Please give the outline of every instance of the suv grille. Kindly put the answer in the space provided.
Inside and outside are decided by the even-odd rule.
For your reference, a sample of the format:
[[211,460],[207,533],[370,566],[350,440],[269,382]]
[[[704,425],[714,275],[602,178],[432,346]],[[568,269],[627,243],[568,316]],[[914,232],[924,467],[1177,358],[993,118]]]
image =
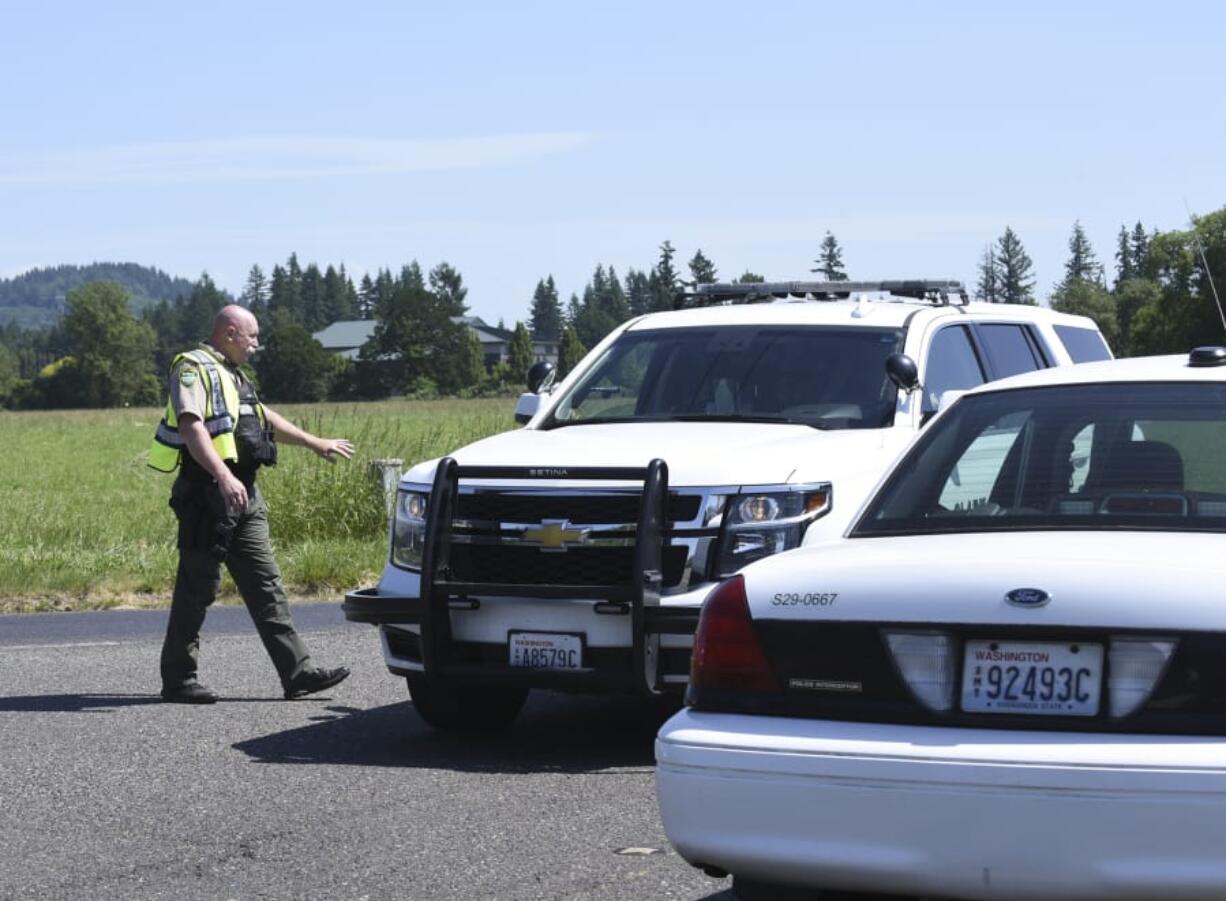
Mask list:
[[[456,581],[482,583],[579,585],[584,586],[629,584],[633,574],[635,549],[631,547],[574,548],[558,553],[543,552],[537,547],[453,544],[450,551],[450,577]],[[663,583],[666,588],[680,583],[688,550],[683,546],[665,546]]]
[[[600,494],[556,495],[482,492],[460,494],[457,500],[456,518],[464,520],[523,523],[535,523],[550,519],[563,519],[575,524],[623,524],[636,522],[639,516],[640,494]],[[670,494],[668,505],[668,519],[672,522],[687,522],[697,517],[700,497]]]

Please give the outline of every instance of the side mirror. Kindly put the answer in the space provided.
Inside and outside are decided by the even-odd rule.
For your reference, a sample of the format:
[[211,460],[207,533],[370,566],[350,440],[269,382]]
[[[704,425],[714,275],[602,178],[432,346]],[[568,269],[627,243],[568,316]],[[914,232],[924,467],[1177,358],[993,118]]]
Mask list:
[[918,374],[918,368],[914,360],[907,355],[896,351],[888,357],[885,364],[887,375],[896,386],[904,391],[910,392],[919,386]]
[[527,372],[527,386],[530,392],[537,395],[551,386],[556,375],[555,365],[547,361],[536,362]]
[[520,395],[515,410],[514,417],[516,422],[522,424],[529,422],[539,409],[541,400],[541,395],[534,393],[525,393]]

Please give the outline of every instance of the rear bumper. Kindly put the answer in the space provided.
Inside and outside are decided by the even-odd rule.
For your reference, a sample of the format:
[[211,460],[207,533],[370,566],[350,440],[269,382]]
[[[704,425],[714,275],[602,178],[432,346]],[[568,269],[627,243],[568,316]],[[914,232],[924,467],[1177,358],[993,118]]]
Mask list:
[[950,729],[682,712],[665,724],[656,740],[657,788],[663,824],[670,840],[686,860],[753,878],[826,888],[930,894],[966,898],[1222,898],[1226,887],[1226,740]]

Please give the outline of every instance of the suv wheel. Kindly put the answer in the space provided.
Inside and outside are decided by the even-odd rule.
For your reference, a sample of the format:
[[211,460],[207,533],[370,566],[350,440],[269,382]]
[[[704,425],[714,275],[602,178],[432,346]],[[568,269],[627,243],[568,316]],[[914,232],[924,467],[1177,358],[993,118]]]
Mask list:
[[520,712],[528,695],[528,687],[460,683],[447,680],[430,680],[418,675],[408,675],[406,679],[411,700],[420,716],[431,726],[441,731],[464,732],[495,732],[508,729]]
[[[891,901],[902,901],[913,896],[901,896],[871,892],[864,892],[833,890],[825,890],[785,885],[733,875],[732,883],[732,894],[739,901]],[[924,901],[922,897],[915,901]]]

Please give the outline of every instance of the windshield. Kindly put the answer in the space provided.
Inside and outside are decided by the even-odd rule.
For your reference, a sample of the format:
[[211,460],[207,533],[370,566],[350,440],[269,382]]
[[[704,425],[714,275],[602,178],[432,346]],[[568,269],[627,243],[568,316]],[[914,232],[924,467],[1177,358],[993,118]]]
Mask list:
[[786,326],[782,327],[714,327],[702,329],[669,329],[624,333],[558,403],[543,428],[598,422],[690,420],[795,422],[820,428],[875,428],[892,424],[897,390],[885,375],[885,359],[901,347],[902,331],[891,329]]
[[852,536],[973,531],[1112,528],[1213,531],[1226,530],[1226,392],[1226,385],[1205,383],[1118,383],[1003,391],[965,397],[928,429],[895,470],[855,527]]

